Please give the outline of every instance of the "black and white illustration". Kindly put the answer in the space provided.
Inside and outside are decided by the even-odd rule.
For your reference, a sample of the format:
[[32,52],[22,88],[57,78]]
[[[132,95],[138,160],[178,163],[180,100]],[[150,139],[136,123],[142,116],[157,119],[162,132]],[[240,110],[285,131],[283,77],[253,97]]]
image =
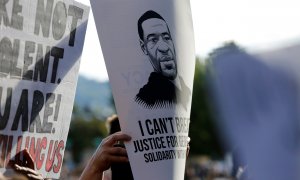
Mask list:
[[153,10],[149,10],[140,17],[137,24],[140,41],[140,46],[145,56],[147,56],[153,68],[153,72],[149,75],[148,81],[139,91],[135,98],[136,102],[146,108],[152,109],[155,108],[164,108],[171,107],[176,104],[181,104],[186,110],[188,103],[188,101],[191,95],[191,91],[185,83],[182,77],[178,74],[176,54],[175,48],[168,24],[162,16]]
[[[184,174],[186,155],[186,144],[176,145],[176,141],[184,142],[188,135],[195,64],[195,51],[193,30],[189,0],[112,0],[91,0],[96,25],[104,58],[121,127],[123,133],[128,133],[132,137],[131,141],[125,144],[132,172],[134,179],[153,180],[164,180],[168,179],[177,180],[184,180]],[[152,174],[146,177],[145,174]]]

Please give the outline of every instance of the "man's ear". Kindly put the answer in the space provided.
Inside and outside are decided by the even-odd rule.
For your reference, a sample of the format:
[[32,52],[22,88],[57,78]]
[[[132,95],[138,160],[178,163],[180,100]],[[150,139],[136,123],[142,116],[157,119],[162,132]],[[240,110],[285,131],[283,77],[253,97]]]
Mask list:
[[145,55],[148,55],[148,53],[146,49],[144,41],[140,39],[139,42],[140,40],[140,44],[141,48]]

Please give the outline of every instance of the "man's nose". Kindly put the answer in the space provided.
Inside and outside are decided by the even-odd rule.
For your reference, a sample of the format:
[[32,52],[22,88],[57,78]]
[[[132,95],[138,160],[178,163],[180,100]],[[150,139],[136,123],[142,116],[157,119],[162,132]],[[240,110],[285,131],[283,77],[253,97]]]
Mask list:
[[169,47],[167,43],[161,38],[160,38],[158,42],[158,51],[160,51],[162,53],[167,53],[169,51]]

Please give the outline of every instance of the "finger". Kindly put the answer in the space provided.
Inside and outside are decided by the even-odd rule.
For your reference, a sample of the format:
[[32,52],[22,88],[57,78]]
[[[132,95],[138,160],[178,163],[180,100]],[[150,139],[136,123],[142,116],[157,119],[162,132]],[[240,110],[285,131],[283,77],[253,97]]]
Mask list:
[[38,174],[35,170],[25,167],[20,166],[16,164],[15,165],[15,170],[20,173],[25,174],[31,173],[34,174]]
[[122,163],[129,162],[128,157],[124,156],[110,156],[109,158],[111,163]]
[[191,139],[190,137],[187,137],[187,143],[190,143]]
[[31,173],[35,171],[27,167],[17,165],[16,163],[15,165],[15,170],[19,172],[31,172]]
[[27,176],[31,179],[39,180],[43,180],[43,177],[40,175],[27,174]]
[[108,138],[105,144],[109,146],[115,145],[114,144],[118,141],[130,141],[131,139],[131,137],[126,134],[125,134],[121,132],[118,132],[113,134],[109,136],[108,137]]
[[118,147],[114,147],[112,148],[107,152],[110,152],[108,153],[112,155],[127,156],[127,152],[125,148]]
[[22,167],[17,164],[14,164],[13,166],[15,170],[20,170],[21,168]]

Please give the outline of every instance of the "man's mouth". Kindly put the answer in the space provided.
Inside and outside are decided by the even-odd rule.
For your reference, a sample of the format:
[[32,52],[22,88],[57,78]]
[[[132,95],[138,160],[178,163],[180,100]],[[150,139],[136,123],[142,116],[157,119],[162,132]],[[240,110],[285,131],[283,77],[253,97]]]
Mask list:
[[164,70],[175,70],[176,68],[176,66],[174,60],[167,60],[169,61],[164,61],[160,62],[161,69]]
[[167,70],[169,70],[173,69],[173,65],[169,64],[167,64],[166,67]]

